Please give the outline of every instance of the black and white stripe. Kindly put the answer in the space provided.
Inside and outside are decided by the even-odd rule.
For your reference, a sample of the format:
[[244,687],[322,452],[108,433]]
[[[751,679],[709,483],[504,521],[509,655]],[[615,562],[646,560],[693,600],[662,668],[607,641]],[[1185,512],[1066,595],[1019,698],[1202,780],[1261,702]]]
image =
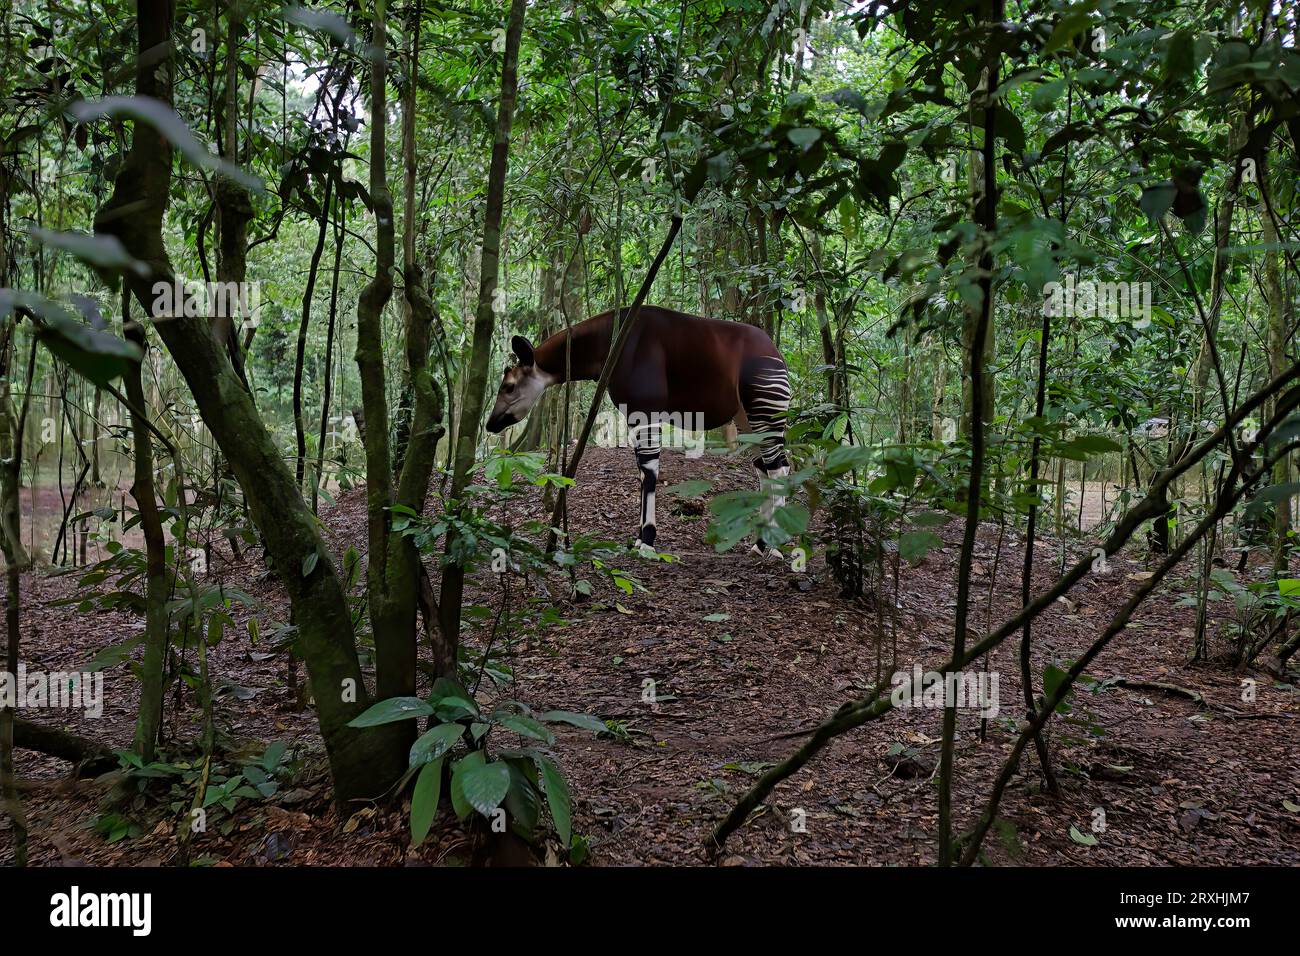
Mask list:
[[[752,432],[763,436],[759,444],[759,454],[753,462],[760,475],[760,488],[765,490],[779,484],[789,473],[789,462],[784,452],[786,423],[791,397],[787,367],[779,357],[762,357],[747,361],[742,369],[740,388],[742,404]],[[779,487],[777,492],[765,502],[762,511],[763,519],[770,521],[776,509],[784,506],[787,500]],[[761,539],[756,543],[760,551],[767,550]]]
[[638,540],[648,546],[653,546],[656,538],[656,488],[660,465],[660,424],[646,424],[636,431],[633,440],[637,464],[641,479],[641,519]]
[[754,465],[764,474],[780,469],[788,469],[788,462],[784,453],[784,439],[787,415],[791,398],[791,393],[786,365],[780,358],[764,357],[748,361],[742,370],[741,399],[751,430],[765,436],[760,443],[760,453]]

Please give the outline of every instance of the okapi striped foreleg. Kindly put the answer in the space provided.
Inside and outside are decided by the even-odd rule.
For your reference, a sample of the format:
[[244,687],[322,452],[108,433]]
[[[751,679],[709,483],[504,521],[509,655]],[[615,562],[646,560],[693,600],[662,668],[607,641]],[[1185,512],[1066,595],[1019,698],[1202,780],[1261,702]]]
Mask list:
[[656,488],[660,465],[660,425],[656,423],[641,426],[633,436],[633,441],[637,464],[641,479],[641,514],[638,541],[652,548],[656,539]]
[[[764,521],[770,521],[776,508],[783,507],[786,501],[781,480],[789,474],[789,462],[784,452],[786,420],[791,396],[786,365],[777,357],[762,357],[749,360],[743,366],[740,386],[741,400],[752,432],[761,436],[758,455],[753,462],[760,475],[760,489],[766,491],[775,487],[775,494],[764,503],[761,513]],[[756,545],[760,551],[767,550],[761,537]]]

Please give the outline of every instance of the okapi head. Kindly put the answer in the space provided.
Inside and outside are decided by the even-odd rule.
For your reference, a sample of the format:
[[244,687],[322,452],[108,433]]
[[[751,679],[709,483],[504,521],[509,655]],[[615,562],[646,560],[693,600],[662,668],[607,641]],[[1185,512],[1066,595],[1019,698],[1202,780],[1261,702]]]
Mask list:
[[533,347],[524,337],[516,335],[512,338],[511,347],[519,363],[505,369],[493,408],[486,427],[489,432],[498,433],[523,419],[531,409],[552,379],[546,372],[536,367]]

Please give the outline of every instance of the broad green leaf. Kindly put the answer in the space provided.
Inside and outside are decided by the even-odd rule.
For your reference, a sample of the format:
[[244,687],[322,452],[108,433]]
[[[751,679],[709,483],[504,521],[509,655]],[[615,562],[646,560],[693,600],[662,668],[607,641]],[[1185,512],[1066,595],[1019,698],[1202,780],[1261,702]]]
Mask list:
[[826,470],[831,473],[866,467],[871,462],[872,454],[870,450],[859,446],[840,446],[832,451],[827,457],[826,464]]
[[820,130],[814,127],[799,127],[788,130],[787,138],[794,144],[805,150],[809,149],[820,139],[822,134]]
[[434,711],[440,719],[446,721],[455,720],[461,717],[478,715],[479,711],[477,704],[471,698],[452,695],[436,699],[434,706]]
[[107,270],[130,270],[142,276],[148,276],[148,267],[130,255],[117,237],[110,235],[96,235],[73,232],[60,232],[32,226],[29,232],[33,239],[50,248],[64,251],[93,266]]
[[504,760],[509,768],[511,780],[504,802],[504,806],[513,827],[518,831],[530,836],[535,832],[540,816],[540,806],[541,794],[537,784],[537,771],[531,760],[525,757]]
[[1076,843],[1087,846],[1093,846],[1097,845],[1097,838],[1090,834],[1084,834],[1072,825],[1069,832],[1070,838]]
[[214,155],[196,139],[187,125],[171,108],[161,101],[146,96],[109,96],[95,101],[83,100],[71,104],[67,110],[78,122],[88,123],[104,118],[126,118],[145,123],[165,138],[187,159],[197,167],[215,172],[256,192],[262,191],[263,183],[259,178],[248,173],[235,164]]
[[899,540],[899,554],[907,561],[915,563],[923,559],[929,551],[934,548],[942,547],[942,539],[932,532],[926,531],[911,531],[902,535]]
[[1088,10],[1075,10],[1064,14],[1057,22],[1053,29],[1043,50],[1043,54],[1047,55],[1059,50],[1072,43],[1075,37],[1089,25],[1091,19]]
[[411,811],[411,826],[412,846],[418,847],[423,843],[436,816],[441,790],[444,759],[440,757],[425,764],[420,770],[413,792]]
[[453,763],[450,791],[451,800],[458,819],[465,820],[474,809],[468,800],[464,792],[463,783],[464,774],[470,770],[484,765],[486,759],[482,750],[473,750],[460,759]]
[[1062,78],[1046,82],[1038,86],[1033,92],[1030,98],[1030,107],[1039,112],[1047,112],[1052,109],[1058,99],[1065,90],[1068,81]]
[[603,721],[596,717],[580,713],[557,710],[552,710],[540,715],[541,720],[552,723],[565,723],[583,729],[589,730],[595,733],[604,733],[607,729]]
[[503,762],[497,762],[477,764],[463,769],[459,775],[461,791],[467,803],[484,816],[490,816],[505,797],[510,784],[510,775],[508,766]]
[[102,387],[124,374],[130,365],[140,361],[141,353],[139,347],[104,331],[86,325],[63,304],[36,293],[0,288],[0,321],[6,320],[15,311],[26,310],[40,318],[37,333],[44,345],[82,376]]
[[115,666],[130,658],[133,649],[143,642],[145,635],[142,634],[122,642],[110,645],[100,650],[83,669],[88,672],[94,672]]
[[558,767],[548,758],[538,754],[534,758],[540,770],[549,808],[558,834],[564,846],[569,846],[572,840],[571,817],[571,798],[568,786]]
[[382,700],[373,705],[360,715],[349,722],[347,726],[361,728],[381,725],[408,719],[433,715],[433,707],[424,701],[413,697],[395,697]]
[[537,720],[522,714],[511,714],[498,721],[500,725],[524,736],[541,741],[547,744],[553,744],[555,739],[553,734]]
[[698,497],[708,492],[712,486],[711,482],[703,480],[687,480],[664,488],[663,493],[683,497]]
[[446,752],[450,750],[463,735],[465,729],[463,725],[456,723],[443,723],[429,730],[419,737],[412,746],[409,755],[409,765],[414,766],[440,759]]
[[790,503],[776,509],[773,516],[777,524],[784,532],[792,537],[803,533],[807,530],[810,519],[809,513],[803,505],[796,503]]
[[1172,182],[1164,182],[1144,189],[1139,200],[1139,207],[1154,221],[1159,221],[1171,207],[1176,194],[1176,189]]

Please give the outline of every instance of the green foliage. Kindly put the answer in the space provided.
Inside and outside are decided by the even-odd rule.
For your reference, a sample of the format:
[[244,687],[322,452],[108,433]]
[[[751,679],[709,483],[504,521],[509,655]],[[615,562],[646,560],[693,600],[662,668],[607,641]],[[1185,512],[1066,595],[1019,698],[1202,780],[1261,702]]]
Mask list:
[[122,774],[120,782],[107,799],[108,806],[120,808],[103,812],[95,826],[110,842],[139,835],[143,830],[136,815],[142,820],[157,803],[165,804],[171,815],[182,819],[181,827],[191,828],[195,821],[202,821],[193,829],[201,833],[211,828],[224,835],[232,833],[240,806],[260,803],[276,797],[285,781],[291,778],[295,770],[287,741],[275,741],[259,753],[218,762],[180,756],[146,762],[135,751],[116,750]]
[[[564,723],[601,734],[607,730],[603,722],[587,715],[563,711],[549,711],[537,714],[523,702],[508,699],[497,701],[484,711],[462,684],[446,678],[437,679],[427,699],[395,698],[379,701],[351,722],[352,727],[369,727],[426,716],[435,719],[410,749],[408,777],[416,775],[411,808],[412,845],[422,844],[437,816],[438,803],[444,788],[444,776],[451,774],[447,788],[455,815],[463,821],[476,812],[498,833],[507,822],[513,832],[530,842],[539,839],[542,801],[549,810],[551,825],[562,846],[581,857],[586,851],[573,841],[571,791],[548,749],[557,742],[548,724]],[[503,734],[509,743],[522,742],[525,746],[502,746],[499,741]]]

